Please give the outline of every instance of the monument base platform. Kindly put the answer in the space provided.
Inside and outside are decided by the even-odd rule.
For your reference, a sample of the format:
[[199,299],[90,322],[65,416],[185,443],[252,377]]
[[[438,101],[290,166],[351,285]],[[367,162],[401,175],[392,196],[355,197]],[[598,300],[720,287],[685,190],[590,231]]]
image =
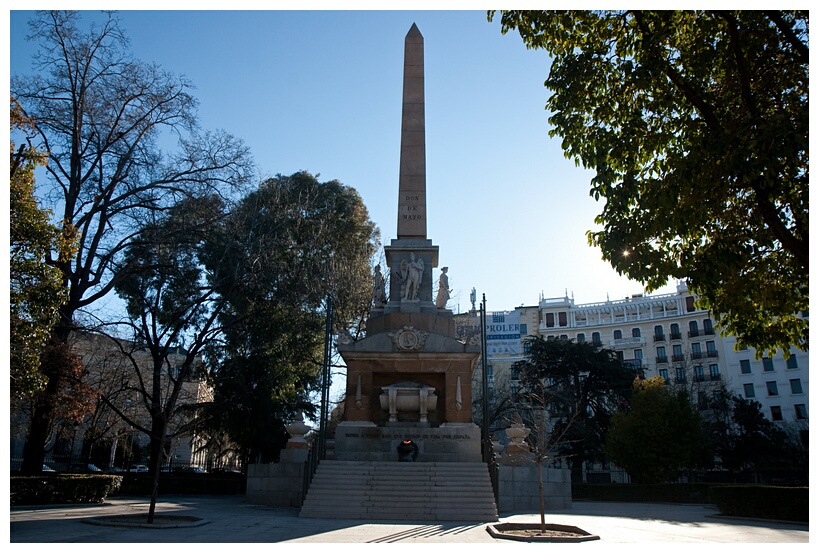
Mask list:
[[380,427],[371,422],[346,421],[339,423],[336,429],[334,459],[346,461],[398,461],[399,457],[397,447],[403,440],[412,440],[418,447],[417,462],[481,462],[481,432],[479,427],[473,423],[445,423],[438,427],[428,428],[409,425],[400,426],[393,423],[387,427]]

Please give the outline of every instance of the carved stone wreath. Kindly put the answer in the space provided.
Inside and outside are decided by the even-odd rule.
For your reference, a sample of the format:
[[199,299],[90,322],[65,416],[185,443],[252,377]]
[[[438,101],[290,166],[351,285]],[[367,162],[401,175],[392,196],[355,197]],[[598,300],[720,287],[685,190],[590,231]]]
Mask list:
[[416,351],[422,349],[428,334],[427,332],[422,332],[411,326],[405,326],[394,333],[387,334],[392,340],[395,348],[402,351]]

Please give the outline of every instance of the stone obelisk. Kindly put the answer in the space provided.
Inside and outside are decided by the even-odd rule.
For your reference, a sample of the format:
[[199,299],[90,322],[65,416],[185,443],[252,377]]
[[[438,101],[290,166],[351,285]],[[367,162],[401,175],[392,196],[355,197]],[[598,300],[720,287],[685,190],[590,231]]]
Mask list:
[[405,38],[400,164],[397,235],[398,239],[426,239],[426,185],[425,140],[424,61],[423,37],[414,23]]
[[[424,40],[418,28],[414,23],[405,37],[401,137],[397,231],[397,239],[392,240],[390,245],[385,247],[385,253],[390,270],[390,300],[383,312],[437,312],[432,296],[432,269],[438,266],[438,247],[433,245],[427,238],[424,77]],[[421,276],[416,284],[413,275]]]

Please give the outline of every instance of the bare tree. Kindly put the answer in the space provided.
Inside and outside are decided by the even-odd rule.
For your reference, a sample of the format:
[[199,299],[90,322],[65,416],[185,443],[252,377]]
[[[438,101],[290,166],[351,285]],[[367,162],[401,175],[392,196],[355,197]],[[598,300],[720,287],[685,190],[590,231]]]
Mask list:
[[[197,125],[196,100],[190,95],[191,83],[156,66],[132,59],[128,51],[128,41],[115,16],[109,12],[102,23],[85,32],[79,26],[79,12],[40,12],[32,22],[30,39],[39,42],[41,49],[35,60],[36,75],[12,78],[11,89],[27,116],[35,122],[35,136],[28,141],[39,151],[48,152],[46,198],[54,207],[63,226],[72,226],[77,229],[78,247],[75,257],[48,260],[60,270],[69,296],[59,310],[60,317],[52,332],[56,339],[65,342],[76,326],[76,314],[107,296],[132,267],[120,262],[125,248],[153,213],[162,212],[185,198],[225,193],[247,182],[252,166],[247,148],[238,140],[227,134],[203,132]],[[40,472],[48,427],[55,415],[55,398],[63,376],[58,372],[48,375],[47,387],[35,399],[35,407],[24,453],[23,472]],[[178,148],[168,155],[160,146],[178,138]]]

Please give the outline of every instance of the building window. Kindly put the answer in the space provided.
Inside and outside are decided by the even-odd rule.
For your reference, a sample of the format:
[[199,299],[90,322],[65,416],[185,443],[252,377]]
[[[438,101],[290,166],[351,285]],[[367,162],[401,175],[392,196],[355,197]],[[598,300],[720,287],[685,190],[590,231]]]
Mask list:
[[505,321],[505,313],[493,313],[492,315],[493,323],[504,323]]
[[690,321],[689,324],[689,337],[694,337],[699,336],[699,334],[698,325],[696,321]]
[[514,366],[512,366],[510,370],[511,374],[511,380],[519,380],[520,378],[520,372],[518,367]]
[[513,381],[510,385],[510,390],[513,395],[517,395],[519,393],[520,387],[519,383],[517,381]]
[[697,405],[699,410],[703,410],[707,408],[707,394],[703,391],[698,391],[697,398]]
[[766,372],[770,372],[774,371],[773,360],[772,358],[765,357],[762,359],[763,363],[763,370]]
[[682,353],[682,346],[678,344],[672,345],[672,360],[676,362],[683,361],[684,357]]
[[777,396],[778,394],[778,390],[777,385],[775,381],[767,381],[766,384],[768,395],[769,396]]
[[703,320],[703,325],[704,333],[707,335],[713,335],[714,333],[712,322],[710,318]]
[[701,344],[697,342],[691,344],[692,354],[692,359],[701,359],[702,357]]
[[486,366],[487,372],[487,378],[488,382],[492,383],[494,382],[493,367],[492,365],[488,365]]
[[622,339],[622,331],[618,329],[614,331],[614,339],[617,340]]
[[802,385],[801,384],[801,380],[797,378],[798,379],[791,379],[790,382],[791,392],[794,394],[799,394],[803,393]]
[[719,380],[720,375],[719,371],[719,367],[718,364],[710,364],[709,367],[710,376],[711,380]]
[[640,328],[633,328],[632,331],[632,336],[633,338],[637,338],[641,337],[641,333]]
[[746,383],[745,385],[744,383],[744,393],[746,398],[754,398],[755,394],[754,385],[750,383]]
[[744,360],[740,360],[740,365],[741,373],[744,374],[749,374],[751,373],[751,369],[750,360],[742,359]]
[[807,415],[806,404],[795,404],[794,407],[795,411],[796,419],[800,420],[804,420],[808,418]]
[[679,327],[679,324],[675,323],[674,323],[670,325],[670,331],[671,339],[673,340],[677,340],[681,339],[681,335]]
[[748,347],[748,346],[743,344],[739,346],[738,351],[747,351]]
[[643,358],[643,353],[642,349],[635,349],[634,352],[634,359],[638,359],[642,360]]
[[668,370],[666,369],[661,369],[657,372],[659,372],[659,376],[663,378],[664,379],[666,384],[667,384],[669,380],[668,377]]
[[624,352],[622,351],[616,351],[616,357],[618,361],[623,361],[624,359]]
[[794,369],[798,368],[798,365],[796,356],[792,354],[787,360],[786,362],[788,370],[789,369]]
[[654,341],[662,341],[666,338],[664,338],[664,334],[663,327],[660,325],[656,325],[654,328]]
[[592,342],[594,346],[601,346],[602,344],[601,338],[599,332],[593,332],[592,337]]
[[710,341],[706,342],[706,348],[707,356],[710,358],[716,357],[718,356],[716,348],[715,343],[714,341]]
[[530,352],[531,348],[531,343],[528,341],[524,341],[523,344],[523,352],[524,354],[528,354]]
[[667,358],[664,345],[659,347],[657,347],[657,363],[667,363]]
[[677,383],[681,383],[685,382],[685,369],[681,367],[677,367],[679,368],[676,368],[676,381]]
[[526,323],[522,323],[521,325],[520,323],[520,335],[522,336],[526,336],[528,333],[528,326]]
[[553,313],[546,313],[546,327],[550,328],[555,326],[554,315]]
[[781,421],[783,420],[781,408],[780,406],[772,406],[770,407],[771,413],[771,417],[773,421]]
[[689,296],[685,298],[686,304],[686,308],[687,312],[691,312],[695,311],[694,300],[693,296]]
[[560,339],[563,340],[569,340],[568,335],[564,334],[562,334],[561,336],[560,334]]
[[695,379],[697,382],[701,382],[705,380],[703,367],[701,365],[697,365],[696,367],[695,365]]
[[566,327],[567,325],[567,316],[566,312],[559,312],[558,315],[558,322],[560,327]]
[[577,336],[577,342],[580,343],[585,342],[585,334],[583,333],[578,333]]

